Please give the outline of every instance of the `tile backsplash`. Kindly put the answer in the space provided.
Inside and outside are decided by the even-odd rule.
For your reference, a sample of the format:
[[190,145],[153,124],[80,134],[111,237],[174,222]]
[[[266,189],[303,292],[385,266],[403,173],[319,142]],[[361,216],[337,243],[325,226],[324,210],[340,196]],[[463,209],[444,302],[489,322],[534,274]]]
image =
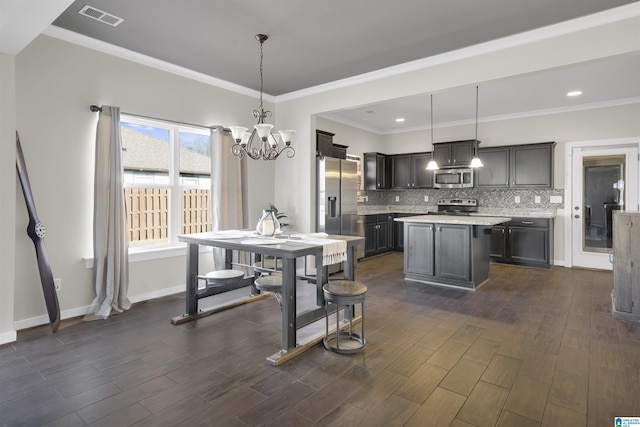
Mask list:
[[[409,190],[374,190],[362,191],[360,200],[367,200],[359,203],[360,206],[373,205],[371,206],[398,205],[432,207],[437,205],[437,200],[443,198],[473,198],[478,199],[478,206],[483,208],[556,209],[564,208],[564,189],[482,189],[470,188],[468,189],[427,189],[421,190],[417,189]],[[551,203],[552,197],[554,201],[562,201],[559,203]],[[426,196],[429,201],[424,201]]]

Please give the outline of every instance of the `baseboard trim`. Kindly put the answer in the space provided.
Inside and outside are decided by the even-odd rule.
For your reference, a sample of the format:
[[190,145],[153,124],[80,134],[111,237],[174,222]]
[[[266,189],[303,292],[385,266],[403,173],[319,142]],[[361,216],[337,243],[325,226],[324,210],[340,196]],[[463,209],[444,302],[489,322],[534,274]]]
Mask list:
[[[131,296],[129,298],[132,303],[135,303],[150,300],[176,294],[185,291],[185,285],[179,285],[173,287]],[[30,328],[47,324],[49,323],[49,319],[47,315],[44,315],[16,321],[12,324],[14,325],[13,339],[5,342],[11,342],[16,340],[16,331]],[[79,307],[60,311],[61,320],[84,316],[88,312],[90,305]],[[3,343],[4,334],[0,334],[0,344]]]
[[13,331],[9,331],[1,333],[0,334],[0,345],[6,344],[8,343],[15,342],[17,338],[17,334],[16,330],[11,330]]

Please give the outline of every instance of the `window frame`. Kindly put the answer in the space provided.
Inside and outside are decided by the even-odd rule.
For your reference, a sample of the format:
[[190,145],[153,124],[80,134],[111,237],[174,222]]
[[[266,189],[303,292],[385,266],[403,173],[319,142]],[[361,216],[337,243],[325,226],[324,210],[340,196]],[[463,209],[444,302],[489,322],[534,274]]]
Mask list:
[[169,130],[169,151],[168,184],[156,183],[147,183],[123,182],[123,188],[150,188],[167,189],[168,193],[168,229],[167,234],[168,242],[159,244],[151,244],[129,247],[129,254],[140,260],[153,259],[183,254],[186,244],[178,241],[177,236],[182,232],[182,191],[192,189],[206,189],[211,190],[211,173],[208,184],[183,184],[180,175],[180,133],[188,133],[199,134],[210,138],[210,128],[169,121],[149,118],[121,113],[120,126],[124,123],[141,126],[146,126]]

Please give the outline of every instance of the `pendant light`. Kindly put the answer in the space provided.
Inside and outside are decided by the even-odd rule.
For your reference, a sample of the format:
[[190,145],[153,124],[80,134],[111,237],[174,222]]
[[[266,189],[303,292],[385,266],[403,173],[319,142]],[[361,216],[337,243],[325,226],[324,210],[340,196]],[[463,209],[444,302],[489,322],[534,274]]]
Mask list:
[[476,86],[476,112],[475,129],[474,152],[474,156],[469,166],[471,168],[478,168],[484,166],[481,160],[478,156],[478,151],[477,153],[478,145],[478,86]]
[[255,37],[260,44],[260,64],[259,68],[260,82],[260,104],[258,109],[253,111],[253,117],[258,119],[258,123],[254,125],[254,129],[250,132],[246,127],[238,126],[231,126],[230,129],[235,142],[231,148],[232,154],[243,160],[245,156],[252,159],[274,160],[285,151],[288,158],[295,156],[295,151],[291,145],[295,130],[282,130],[277,133],[272,133],[273,125],[266,123],[265,119],[273,114],[269,111],[264,110],[263,105],[263,45],[269,36],[262,34],[257,34]]
[[[431,144],[433,148],[433,96],[431,93],[430,100],[431,106],[430,110],[431,118]],[[430,160],[427,165],[426,170],[438,170],[439,168],[438,164],[437,163],[433,157]]]

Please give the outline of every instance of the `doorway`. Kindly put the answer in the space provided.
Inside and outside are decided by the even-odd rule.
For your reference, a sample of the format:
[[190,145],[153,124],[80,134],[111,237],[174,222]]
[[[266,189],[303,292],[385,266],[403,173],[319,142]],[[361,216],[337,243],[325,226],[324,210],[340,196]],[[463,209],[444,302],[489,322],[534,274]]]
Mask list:
[[638,209],[638,144],[617,144],[613,141],[571,147],[570,184],[570,196],[566,199],[569,209],[567,230],[570,234],[570,266],[611,270],[612,266],[609,256],[613,246],[612,235],[612,216],[615,211],[626,209]]

